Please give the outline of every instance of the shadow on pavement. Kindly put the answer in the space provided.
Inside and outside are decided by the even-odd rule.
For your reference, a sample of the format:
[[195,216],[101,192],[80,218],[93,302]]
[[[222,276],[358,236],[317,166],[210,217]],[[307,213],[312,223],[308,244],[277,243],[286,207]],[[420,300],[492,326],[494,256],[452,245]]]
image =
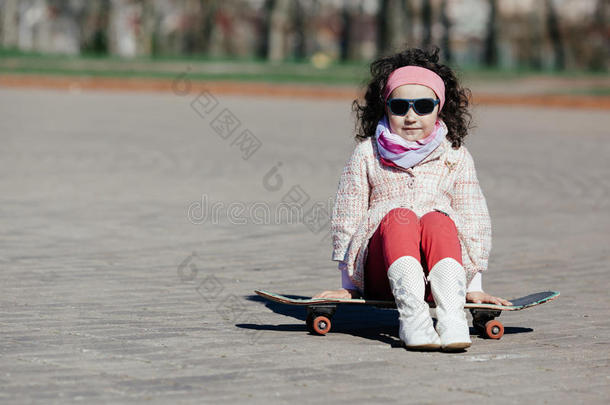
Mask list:
[[[376,340],[399,348],[400,342],[398,335],[398,312],[394,309],[382,309],[369,306],[341,305],[332,319],[332,327],[330,333],[343,333],[372,340]],[[257,295],[250,295],[245,298],[250,301],[263,303],[268,308],[278,314],[291,317],[300,320],[299,324],[264,325],[248,324],[236,324],[237,327],[257,330],[294,331],[311,335],[307,330],[305,323],[306,315],[306,306],[288,305],[269,301]],[[285,295],[290,298],[298,299],[311,297],[293,295]]]

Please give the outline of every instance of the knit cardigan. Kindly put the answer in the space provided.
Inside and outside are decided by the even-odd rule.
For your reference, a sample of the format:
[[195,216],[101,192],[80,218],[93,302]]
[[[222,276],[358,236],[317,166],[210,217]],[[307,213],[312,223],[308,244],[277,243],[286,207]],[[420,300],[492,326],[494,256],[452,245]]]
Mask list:
[[369,241],[383,218],[391,210],[398,207],[410,208],[420,218],[429,211],[440,210],[447,214],[455,223],[461,245],[462,261],[466,273],[468,285],[477,273],[487,269],[491,243],[491,222],[485,198],[479,185],[472,156],[464,145],[454,150],[446,137],[441,144],[422,161],[410,169],[392,167],[382,164],[375,140],[368,138],[358,144],[344,167],[340,180],[331,218],[331,230],[333,247],[332,260],[345,262],[350,279],[360,292],[364,295],[364,271]]

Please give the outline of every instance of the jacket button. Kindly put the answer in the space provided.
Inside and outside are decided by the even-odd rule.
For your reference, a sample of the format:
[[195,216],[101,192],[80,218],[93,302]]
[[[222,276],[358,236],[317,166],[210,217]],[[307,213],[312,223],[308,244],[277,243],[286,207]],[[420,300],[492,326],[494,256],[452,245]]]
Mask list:
[[413,178],[412,178],[408,180],[407,186],[412,189],[414,186],[415,181],[414,180]]

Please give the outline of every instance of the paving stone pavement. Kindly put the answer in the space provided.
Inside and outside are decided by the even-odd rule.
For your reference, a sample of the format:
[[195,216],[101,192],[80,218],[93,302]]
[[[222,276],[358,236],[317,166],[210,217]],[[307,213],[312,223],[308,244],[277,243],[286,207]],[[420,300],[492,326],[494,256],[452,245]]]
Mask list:
[[[347,102],[260,98],[188,94],[72,92],[0,89],[0,399],[1,403],[219,403],[481,403],[607,403],[610,391],[608,285],[610,182],[608,174],[610,116],[605,111],[477,106],[474,110],[475,127],[467,139],[492,216],[493,248],[484,286],[488,292],[510,298],[545,289],[562,291],[557,301],[526,311],[502,315],[507,334],[497,342],[473,335],[473,346],[463,354],[411,353],[399,347],[397,311],[371,308],[340,308],[334,319],[333,331],[322,338],[305,332],[304,309],[264,303],[252,291],[258,288],[305,296],[340,285],[340,276],[330,258],[330,243],[323,223],[305,223],[279,209],[283,197],[300,198],[305,210],[333,199],[343,165],[353,147],[353,119]],[[234,125],[220,125],[229,113]]]

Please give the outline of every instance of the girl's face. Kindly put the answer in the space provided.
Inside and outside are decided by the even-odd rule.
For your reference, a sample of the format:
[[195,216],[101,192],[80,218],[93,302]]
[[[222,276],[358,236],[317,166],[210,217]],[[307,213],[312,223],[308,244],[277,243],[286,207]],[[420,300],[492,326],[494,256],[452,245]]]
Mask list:
[[[401,116],[393,115],[386,104],[385,108],[392,132],[400,136],[408,141],[416,141],[424,138],[431,134],[437,120],[439,105],[437,104],[433,112],[429,114],[421,116],[415,113],[414,109],[411,107],[405,116]],[[415,99],[420,98],[428,98],[437,99],[436,95],[433,90],[426,86],[415,84],[409,84],[400,86],[393,90],[388,99],[395,98]]]

